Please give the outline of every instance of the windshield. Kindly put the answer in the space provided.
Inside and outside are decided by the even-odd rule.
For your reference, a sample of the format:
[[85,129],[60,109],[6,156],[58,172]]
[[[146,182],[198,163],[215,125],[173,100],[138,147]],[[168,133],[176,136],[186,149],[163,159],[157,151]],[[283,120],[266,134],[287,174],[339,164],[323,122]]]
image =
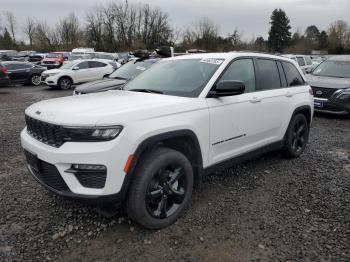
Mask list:
[[134,78],[140,74],[141,73],[145,71],[154,63],[149,61],[131,61],[120,68],[114,72],[108,77],[112,78],[116,78],[129,80]]
[[350,78],[350,61],[326,61],[322,63],[313,71],[313,73],[311,74],[318,76],[325,76],[343,78]]
[[149,89],[163,93],[167,95],[171,95],[189,97],[196,97],[200,94],[207,83],[225,59],[215,59],[207,58],[205,59],[182,59],[161,61],[157,63],[144,73],[140,75],[132,81],[127,84],[124,89],[125,90]]
[[49,54],[45,57],[50,58],[57,58],[62,57],[62,54]]
[[62,69],[70,69],[75,65],[78,63],[75,61],[69,61],[65,63],[59,68]]

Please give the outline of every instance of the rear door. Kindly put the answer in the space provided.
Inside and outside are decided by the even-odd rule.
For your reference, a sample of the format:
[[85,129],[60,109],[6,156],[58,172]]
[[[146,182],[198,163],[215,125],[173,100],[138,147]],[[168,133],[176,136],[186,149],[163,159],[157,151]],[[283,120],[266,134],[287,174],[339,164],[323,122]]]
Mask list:
[[105,63],[98,61],[91,61],[89,62],[90,66],[90,73],[91,79],[89,80],[96,80],[101,79],[106,75],[112,72],[107,72],[107,67],[109,66]]
[[8,74],[12,82],[16,82],[20,83],[21,82],[25,82],[30,74],[31,69],[33,66],[29,64],[21,63],[9,63],[8,65],[7,63],[8,73]]

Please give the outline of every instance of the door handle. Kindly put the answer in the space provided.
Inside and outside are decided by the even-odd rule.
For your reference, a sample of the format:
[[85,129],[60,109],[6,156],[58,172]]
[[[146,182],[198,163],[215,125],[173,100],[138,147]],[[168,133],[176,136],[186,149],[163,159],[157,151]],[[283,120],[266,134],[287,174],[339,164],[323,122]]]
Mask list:
[[250,101],[252,103],[258,103],[262,101],[262,99],[257,97],[253,97]]
[[287,92],[285,96],[288,97],[293,97],[294,94],[290,92]]

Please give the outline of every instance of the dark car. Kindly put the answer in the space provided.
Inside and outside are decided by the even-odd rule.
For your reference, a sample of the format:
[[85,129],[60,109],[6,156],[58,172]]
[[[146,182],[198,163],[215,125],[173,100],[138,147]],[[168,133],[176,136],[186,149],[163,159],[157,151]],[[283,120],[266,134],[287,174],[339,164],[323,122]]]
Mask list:
[[26,62],[17,62],[12,61],[8,62],[3,62],[2,65],[7,68],[10,81],[11,84],[29,84],[37,86],[41,84],[41,73],[46,70],[46,68]]
[[8,86],[9,82],[8,71],[6,67],[1,64],[3,63],[0,63],[0,86]]
[[143,59],[142,58],[134,61],[129,62],[115,71],[107,77],[102,80],[100,80],[80,85],[75,89],[74,94],[84,94],[100,92],[111,90],[119,89],[128,81],[134,78],[149,68],[161,58],[157,58]]
[[306,76],[308,82],[313,89],[315,110],[320,111],[339,114],[350,114],[350,56],[335,56],[326,60],[314,69],[312,73]]

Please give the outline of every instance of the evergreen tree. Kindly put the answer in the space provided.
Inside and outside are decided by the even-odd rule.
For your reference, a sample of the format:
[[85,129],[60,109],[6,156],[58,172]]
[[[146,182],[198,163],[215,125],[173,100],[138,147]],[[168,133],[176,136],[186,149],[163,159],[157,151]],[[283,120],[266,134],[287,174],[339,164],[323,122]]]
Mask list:
[[4,30],[4,33],[1,39],[1,41],[0,46],[4,49],[12,49],[14,45],[14,43],[9,32],[8,31],[6,27]]
[[320,35],[320,31],[319,30],[315,25],[310,25],[312,26],[307,27],[305,31],[305,35],[306,39],[310,44],[315,45],[318,43]]
[[329,44],[328,39],[328,35],[326,31],[322,31],[319,36],[319,41],[318,39],[319,44],[319,48],[322,49],[327,49]]
[[271,22],[270,20],[271,27],[269,32],[268,45],[271,50],[275,52],[282,52],[284,48],[285,48],[290,44],[291,36],[290,28],[291,30],[290,21],[285,12],[281,9],[275,9],[272,14],[271,17]]

